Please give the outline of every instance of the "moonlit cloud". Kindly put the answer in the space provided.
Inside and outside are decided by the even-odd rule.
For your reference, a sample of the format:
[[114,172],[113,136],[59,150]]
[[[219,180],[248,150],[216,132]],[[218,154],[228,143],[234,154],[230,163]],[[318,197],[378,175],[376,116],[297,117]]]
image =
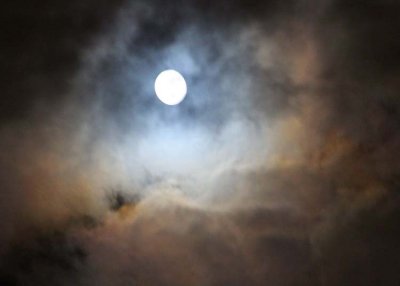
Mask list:
[[[0,285],[351,285],[396,285],[398,258],[398,175],[400,168],[397,158],[400,140],[398,133],[398,45],[394,36],[399,26],[397,4],[392,1],[377,3],[330,1],[209,1],[119,1],[112,3],[85,0],[62,3],[47,1],[36,7],[21,3],[7,5],[3,12],[7,42],[1,49],[3,99],[0,126],[0,230]],[[187,80],[188,95],[178,106],[164,106],[154,95],[154,81],[161,70],[177,69]]]

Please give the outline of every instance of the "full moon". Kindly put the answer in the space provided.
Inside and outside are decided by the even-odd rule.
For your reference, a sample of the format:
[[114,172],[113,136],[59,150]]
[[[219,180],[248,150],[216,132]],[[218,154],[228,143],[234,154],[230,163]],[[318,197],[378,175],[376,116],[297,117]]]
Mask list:
[[184,77],[178,72],[174,70],[170,69],[171,70],[166,70],[160,73],[157,77],[154,84],[155,92],[160,101],[168,105],[176,105],[180,103],[185,97],[187,93],[187,86]]

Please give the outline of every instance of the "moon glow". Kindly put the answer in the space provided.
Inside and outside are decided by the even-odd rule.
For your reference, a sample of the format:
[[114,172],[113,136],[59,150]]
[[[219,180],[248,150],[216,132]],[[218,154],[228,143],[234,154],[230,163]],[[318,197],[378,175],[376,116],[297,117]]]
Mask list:
[[160,101],[167,105],[176,105],[180,103],[185,97],[187,93],[187,87],[186,82],[183,76],[178,72],[174,70],[170,69],[171,70],[166,70],[160,73],[157,77],[154,84],[155,92]]

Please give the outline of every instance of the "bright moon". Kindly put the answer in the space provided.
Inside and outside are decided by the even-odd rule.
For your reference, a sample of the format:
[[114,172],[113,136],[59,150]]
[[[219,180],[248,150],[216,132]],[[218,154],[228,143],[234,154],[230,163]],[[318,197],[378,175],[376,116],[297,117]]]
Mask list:
[[155,92],[157,96],[164,104],[171,105],[176,105],[180,103],[185,97],[187,92],[187,86],[184,77],[178,72],[174,70],[170,69],[171,70],[166,70],[160,73],[156,79],[154,87],[155,88]]

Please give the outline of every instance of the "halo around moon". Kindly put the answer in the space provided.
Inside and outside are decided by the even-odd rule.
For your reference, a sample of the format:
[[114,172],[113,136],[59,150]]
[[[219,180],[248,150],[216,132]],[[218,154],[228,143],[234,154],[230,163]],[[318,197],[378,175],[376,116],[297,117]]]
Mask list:
[[158,75],[156,79],[154,84],[155,92],[160,101],[168,105],[176,105],[180,103],[185,97],[187,93],[187,87],[186,82],[183,76],[178,72],[174,70],[170,69],[162,72]]

